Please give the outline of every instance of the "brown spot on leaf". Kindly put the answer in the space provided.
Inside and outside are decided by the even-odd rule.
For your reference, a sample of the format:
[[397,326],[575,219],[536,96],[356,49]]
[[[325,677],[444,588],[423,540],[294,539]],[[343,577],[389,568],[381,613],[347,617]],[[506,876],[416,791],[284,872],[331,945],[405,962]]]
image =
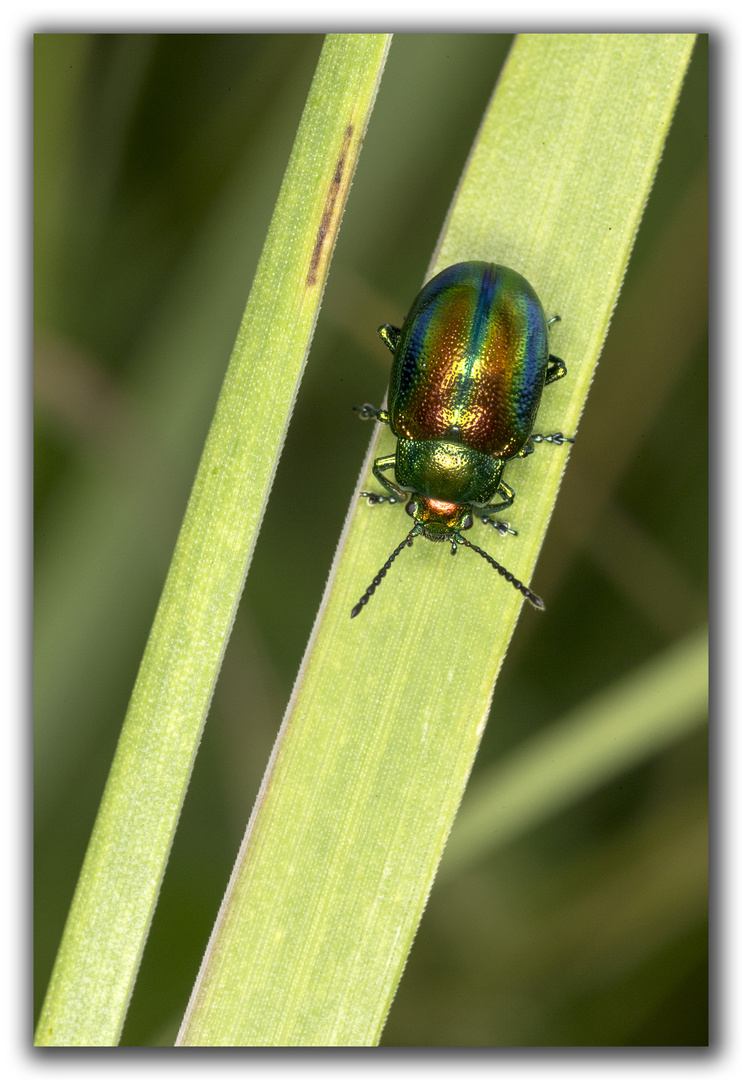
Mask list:
[[317,285],[319,268],[327,239],[337,228],[336,206],[344,176],[348,151],[353,131],[353,125],[348,125],[327,196],[321,220],[319,225],[306,280],[307,287]]

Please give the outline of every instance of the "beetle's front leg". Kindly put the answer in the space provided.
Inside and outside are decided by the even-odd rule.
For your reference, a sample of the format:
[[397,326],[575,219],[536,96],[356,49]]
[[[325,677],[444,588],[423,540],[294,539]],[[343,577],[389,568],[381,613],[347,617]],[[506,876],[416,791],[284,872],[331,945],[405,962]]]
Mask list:
[[387,456],[376,459],[373,466],[373,472],[378,481],[391,492],[391,496],[380,495],[376,493],[363,491],[359,493],[361,497],[367,497],[370,505],[386,502],[393,504],[397,502],[406,500],[407,495],[387,478],[382,473],[396,467],[396,455],[392,454]]
[[504,501],[479,508],[473,507],[474,511],[484,524],[490,524],[503,536],[508,534],[517,535],[516,531],[510,528],[509,523],[502,521],[497,521],[488,516],[492,513],[512,506],[515,496],[513,489],[504,482],[500,482],[497,490],[497,494]]

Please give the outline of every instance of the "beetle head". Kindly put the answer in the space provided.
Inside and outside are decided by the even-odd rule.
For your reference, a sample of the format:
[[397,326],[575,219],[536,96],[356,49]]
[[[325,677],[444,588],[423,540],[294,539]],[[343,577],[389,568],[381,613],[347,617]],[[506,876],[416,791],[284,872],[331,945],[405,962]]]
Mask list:
[[406,511],[415,521],[420,533],[430,540],[437,542],[450,540],[453,533],[471,528],[473,521],[470,505],[458,505],[458,504],[432,499],[415,493],[406,505]]

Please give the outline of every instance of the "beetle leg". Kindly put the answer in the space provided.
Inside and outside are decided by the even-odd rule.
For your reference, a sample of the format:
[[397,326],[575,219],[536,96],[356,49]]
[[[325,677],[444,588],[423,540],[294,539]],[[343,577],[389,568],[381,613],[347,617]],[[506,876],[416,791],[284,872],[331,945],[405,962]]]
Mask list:
[[517,535],[517,532],[511,528],[507,522],[494,520],[490,516],[493,512],[509,508],[513,503],[515,494],[512,488],[502,481],[498,486],[497,493],[503,500],[501,503],[491,504],[481,508],[473,507],[473,510],[484,524],[490,524],[503,536],[508,534]]
[[485,516],[480,519],[484,524],[491,524],[496,531],[501,535],[504,536],[508,534],[513,535],[518,535],[517,531],[510,528],[509,523],[492,519],[486,516]]
[[557,432],[550,434],[542,434],[532,433],[529,437],[528,441],[516,456],[525,457],[534,452],[534,443],[548,442],[554,445],[560,446],[566,443],[575,443],[575,438],[566,436],[561,432]]
[[393,354],[396,350],[401,332],[401,329],[390,324],[384,324],[378,328],[377,333]]
[[549,385],[554,382],[564,377],[567,373],[567,367],[563,360],[551,354],[550,353],[547,368],[545,385]]
[[565,443],[574,443],[575,441],[574,437],[567,437],[561,432],[558,432],[546,435],[540,434],[533,434],[529,437],[535,442],[541,442],[545,441],[557,445],[562,445]]
[[386,502],[393,504],[399,501],[405,502],[408,496],[381,473],[394,468],[396,464],[396,455],[392,454],[375,460],[373,467],[373,472],[377,480],[392,493],[391,496],[382,495],[372,492],[360,491],[360,497],[368,497],[370,505]]
[[382,423],[389,424],[389,413],[384,410],[378,410],[368,403],[361,406],[353,406],[353,411],[359,413],[360,418],[365,420],[370,419],[375,419]]
[[501,497],[504,501],[500,503],[492,504],[479,508],[474,507],[474,511],[479,515],[487,515],[495,511],[508,508],[513,504],[515,494],[512,488],[504,482],[500,482],[496,494]]

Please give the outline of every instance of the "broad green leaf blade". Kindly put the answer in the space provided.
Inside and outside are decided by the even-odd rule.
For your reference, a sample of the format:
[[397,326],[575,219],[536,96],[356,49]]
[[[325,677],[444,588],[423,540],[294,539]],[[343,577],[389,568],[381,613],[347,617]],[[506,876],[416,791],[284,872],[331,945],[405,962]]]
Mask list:
[[331,35],[323,48],[214,417],[73,902],[37,1032],[39,1045],[109,1045],[118,1039],[144,945],[197,746],[236,609],[317,316],[329,262],[389,43],[387,35]]
[[483,854],[492,852],[560,809],[602,785],[606,781],[685,736],[705,721],[708,707],[708,633],[702,628],[583,704],[570,715],[555,723],[480,776],[465,796],[442,862],[439,879],[452,877]]
[[[178,1039],[181,1045],[368,1045],[376,1043],[413,938],[486,721],[494,682],[520,610],[521,598],[480,559],[419,541],[399,558],[367,608],[351,623],[349,611],[408,529],[400,508],[352,506],[328,590]],[[559,313],[564,321],[554,332],[552,349],[566,361],[570,376],[546,392],[538,430],[574,432],[660,155],[692,46],[691,35],[537,35],[518,40],[479,134],[432,269],[464,259],[485,258],[512,266],[532,281],[549,314]],[[510,519],[520,535],[503,540],[491,532],[481,542],[517,576],[529,582],[566,459],[565,448],[541,447],[528,461],[508,465],[507,479],[518,492]],[[372,445],[359,489],[375,486],[368,470],[372,457],[392,451],[394,442],[383,433]]]

